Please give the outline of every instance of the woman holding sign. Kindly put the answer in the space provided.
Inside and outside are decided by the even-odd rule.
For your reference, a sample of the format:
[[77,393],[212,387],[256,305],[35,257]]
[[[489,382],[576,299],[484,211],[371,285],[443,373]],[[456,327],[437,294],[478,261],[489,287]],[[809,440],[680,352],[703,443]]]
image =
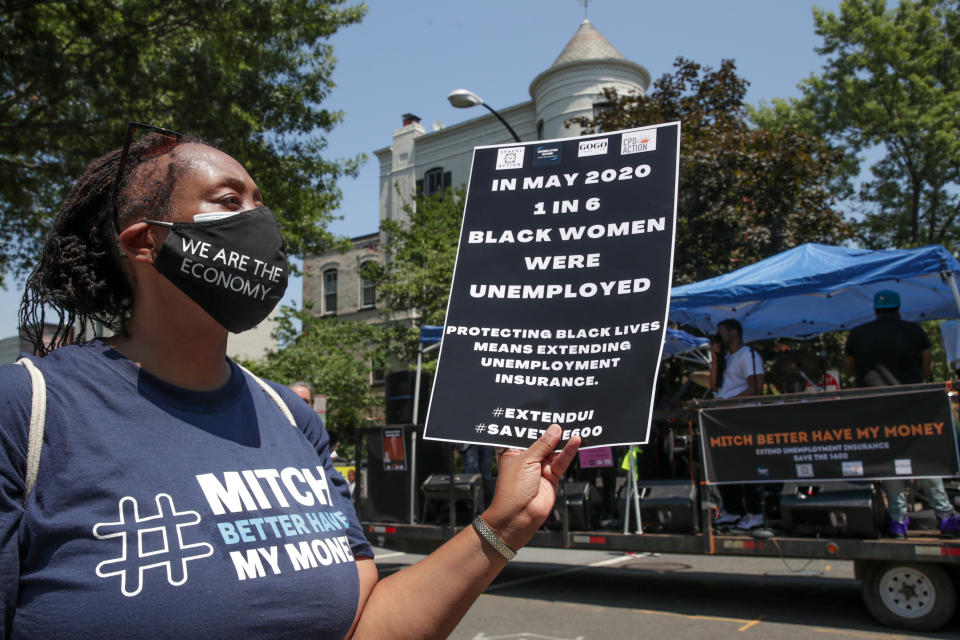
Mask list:
[[[226,357],[227,336],[261,323],[281,298],[287,282],[286,254],[276,221],[251,177],[234,158],[200,141],[147,125],[131,125],[125,146],[91,162],[60,210],[28,285],[20,311],[24,330],[41,356],[0,370],[0,638],[200,637],[317,638],[441,637],[448,634],[517,548],[528,542],[553,506],[557,483],[578,447],[576,440],[555,454],[561,431],[555,427],[527,450],[502,453],[498,489],[490,508],[478,520],[420,563],[379,581],[371,550],[360,529],[344,479],[332,469],[328,435],[316,414],[285,387],[253,377]],[[115,330],[113,338],[69,344],[95,322]],[[150,132],[134,141],[135,128]],[[56,324],[44,322],[52,310]]]

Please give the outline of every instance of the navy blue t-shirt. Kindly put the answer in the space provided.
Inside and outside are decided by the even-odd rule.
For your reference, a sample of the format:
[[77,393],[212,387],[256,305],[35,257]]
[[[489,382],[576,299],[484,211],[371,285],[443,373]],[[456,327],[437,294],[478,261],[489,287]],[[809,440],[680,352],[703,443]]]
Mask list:
[[931,341],[920,325],[892,316],[880,316],[872,321],[858,326],[851,330],[845,348],[846,355],[853,356],[856,373],[857,386],[869,386],[866,377],[880,365],[884,365],[900,384],[911,384],[923,382],[922,362],[922,352],[931,348]]
[[145,372],[99,341],[61,348],[36,363],[45,376],[48,396],[45,437],[37,482],[24,509],[23,501],[31,396],[30,376],[21,365],[0,367],[0,625],[2,638],[343,638],[353,620],[358,600],[358,577],[354,557],[374,555],[361,530],[344,480],[332,467],[326,433],[317,414],[285,387],[271,383],[292,411],[299,427],[292,427],[274,401],[232,362],[230,382],[215,392],[196,392],[174,387]]

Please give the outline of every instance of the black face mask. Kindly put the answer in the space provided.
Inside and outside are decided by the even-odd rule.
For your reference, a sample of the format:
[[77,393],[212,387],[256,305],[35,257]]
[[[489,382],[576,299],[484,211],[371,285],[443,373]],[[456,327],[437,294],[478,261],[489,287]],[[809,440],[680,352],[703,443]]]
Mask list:
[[230,332],[239,333],[255,326],[265,319],[283,297],[287,284],[287,258],[282,237],[273,214],[266,206],[214,219],[192,223],[143,220],[149,224],[168,227],[170,231],[154,262],[155,268],[166,278]]

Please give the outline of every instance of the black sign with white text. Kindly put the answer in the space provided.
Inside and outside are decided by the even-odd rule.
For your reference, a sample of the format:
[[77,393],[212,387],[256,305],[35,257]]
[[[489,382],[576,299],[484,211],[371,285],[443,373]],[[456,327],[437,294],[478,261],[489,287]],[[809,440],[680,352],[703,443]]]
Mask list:
[[700,423],[707,480],[711,483],[842,481],[899,478],[952,476],[958,472],[956,433],[949,397],[945,391],[937,389],[890,393],[874,396],[826,399],[820,400],[814,396],[807,402],[705,409],[701,412]]
[[584,448],[646,442],[664,334],[671,280],[675,226],[680,124],[672,123],[639,129],[558,140],[475,148],[456,265],[425,433],[425,438],[521,448],[527,447],[554,422],[564,427],[563,441],[580,434]]

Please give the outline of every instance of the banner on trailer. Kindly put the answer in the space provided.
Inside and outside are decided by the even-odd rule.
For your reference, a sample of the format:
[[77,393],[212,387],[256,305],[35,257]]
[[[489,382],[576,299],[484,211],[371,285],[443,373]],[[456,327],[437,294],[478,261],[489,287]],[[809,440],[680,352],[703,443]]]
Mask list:
[[669,299],[674,243],[680,131],[679,122],[578,138],[475,148],[455,270],[438,364],[425,431],[426,439],[526,448],[554,422],[564,427],[563,441],[580,434],[584,448],[647,442]]
[[406,471],[406,451],[404,435],[402,429],[385,429],[383,432],[383,466],[385,471]]
[[856,481],[889,478],[939,477],[956,475],[958,468],[956,433],[948,392],[935,389],[769,405],[703,409],[699,418],[707,481],[712,483]]

